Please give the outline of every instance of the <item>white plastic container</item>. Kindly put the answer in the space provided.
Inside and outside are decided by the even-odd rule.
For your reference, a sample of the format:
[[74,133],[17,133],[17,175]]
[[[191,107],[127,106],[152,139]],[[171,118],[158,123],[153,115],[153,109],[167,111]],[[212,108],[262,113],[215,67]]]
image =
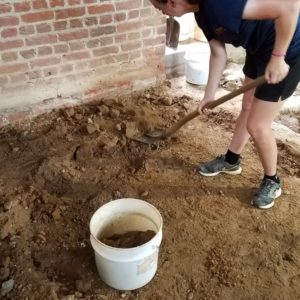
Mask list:
[[199,44],[194,44],[187,48],[185,55],[185,69],[186,81],[193,84],[200,85],[205,85],[208,79],[209,67],[210,51],[208,43],[197,43]]
[[[133,290],[142,287],[151,281],[157,271],[157,267],[159,248],[162,238],[162,218],[158,210],[152,205],[145,201],[131,198],[126,198],[112,201],[102,206],[95,212],[90,221],[90,240],[94,250],[96,263],[98,272],[102,280],[108,285],[119,290]],[[150,241],[140,246],[132,248],[117,248],[109,246],[99,241],[99,235],[107,237],[116,234],[122,234],[129,231],[145,231],[152,230],[157,233]]]

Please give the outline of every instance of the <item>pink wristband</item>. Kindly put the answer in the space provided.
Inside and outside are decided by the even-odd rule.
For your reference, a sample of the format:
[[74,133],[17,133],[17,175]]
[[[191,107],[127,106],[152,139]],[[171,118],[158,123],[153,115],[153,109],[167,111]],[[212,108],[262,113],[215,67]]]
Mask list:
[[273,51],[271,54],[273,55],[271,56],[281,57],[285,57],[286,55],[286,53],[281,52],[277,52]]

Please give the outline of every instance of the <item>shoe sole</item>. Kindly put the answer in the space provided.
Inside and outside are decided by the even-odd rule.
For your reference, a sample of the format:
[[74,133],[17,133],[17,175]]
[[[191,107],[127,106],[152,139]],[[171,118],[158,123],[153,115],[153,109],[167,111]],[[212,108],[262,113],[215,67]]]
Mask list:
[[[273,200],[270,204],[262,206],[255,206],[256,207],[262,209],[267,209],[273,207],[275,203],[275,199],[276,199],[282,194],[282,190],[281,188],[276,192],[275,196],[274,201]],[[252,199],[251,204],[254,206],[254,204]]]
[[201,175],[209,177],[219,175],[217,174],[223,173],[233,175],[237,175],[241,174],[242,170],[242,169],[240,166],[239,169],[235,170],[224,170],[213,173],[205,173],[199,170],[198,171]]

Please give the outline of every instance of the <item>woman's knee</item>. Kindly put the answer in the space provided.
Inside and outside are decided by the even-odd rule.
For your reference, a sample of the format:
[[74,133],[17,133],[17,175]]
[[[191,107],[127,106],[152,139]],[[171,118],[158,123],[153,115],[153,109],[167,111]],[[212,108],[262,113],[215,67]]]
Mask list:
[[262,138],[264,136],[270,134],[271,129],[269,125],[264,122],[258,122],[257,120],[249,119],[246,126],[247,126],[247,130],[248,132],[252,137],[254,139]]

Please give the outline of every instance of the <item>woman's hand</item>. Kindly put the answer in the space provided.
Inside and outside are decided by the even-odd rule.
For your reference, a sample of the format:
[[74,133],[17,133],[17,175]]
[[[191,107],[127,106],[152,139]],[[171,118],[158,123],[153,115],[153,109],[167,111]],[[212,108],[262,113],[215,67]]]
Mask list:
[[205,113],[205,105],[209,103],[214,101],[214,99],[212,98],[208,98],[204,97],[200,102],[198,106],[198,111],[200,114]]
[[289,71],[289,65],[285,62],[284,57],[280,57],[272,56],[267,66],[265,71],[265,75],[266,79],[269,84],[274,84],[278,83],[284,79],[287,75]]

